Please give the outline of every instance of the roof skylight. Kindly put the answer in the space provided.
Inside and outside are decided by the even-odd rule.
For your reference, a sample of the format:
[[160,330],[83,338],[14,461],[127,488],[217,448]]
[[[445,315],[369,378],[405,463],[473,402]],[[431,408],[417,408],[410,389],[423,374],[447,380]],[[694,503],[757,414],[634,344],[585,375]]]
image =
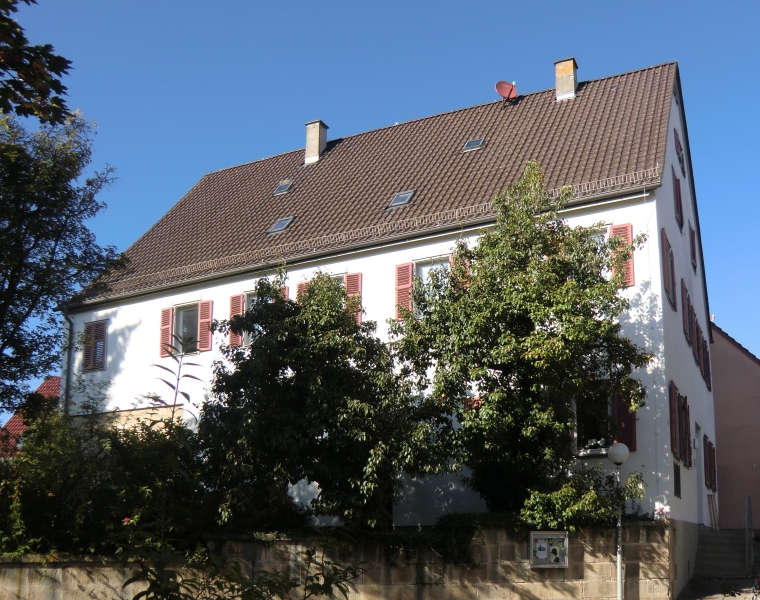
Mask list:
[[415,192],[415,190],[406,190],[408,191],[399,192],[394,195],[389,205],[389,208],[393,208],[406,205],[409,203]]
[[292,185],[292,181],[288,180],[284,180],[276,187],[273,193],[275,195],[286,193],[290,189]]
[[463,149],[463,152],[466,152],[479,149],[483,146],[484,139],[485,138],[481,137],[467,141]]
[[288,217],[278,219],[270,229],[268,233],[278,233],[284,231],[291,223],[294,219],[293,215]]

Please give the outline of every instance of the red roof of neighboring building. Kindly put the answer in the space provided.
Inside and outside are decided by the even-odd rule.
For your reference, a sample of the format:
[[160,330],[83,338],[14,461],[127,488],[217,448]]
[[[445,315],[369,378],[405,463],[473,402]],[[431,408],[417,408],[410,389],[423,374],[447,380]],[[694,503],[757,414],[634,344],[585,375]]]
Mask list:
[[[18,410],[5,424],[0,430],[0,459],[9,457],[16,452],[19,441],[26,428],[21,410]],[[48,398],[56,398],[60,393],[60,376],[48,376],[38,388],[34,392]]]

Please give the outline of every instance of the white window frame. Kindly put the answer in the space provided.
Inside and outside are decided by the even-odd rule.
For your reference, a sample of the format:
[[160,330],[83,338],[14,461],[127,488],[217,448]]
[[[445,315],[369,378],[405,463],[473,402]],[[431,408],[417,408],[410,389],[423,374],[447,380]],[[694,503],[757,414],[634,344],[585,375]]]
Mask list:
[[196,317],[196,325],[195,348],[185,352],[183,347],[176,347],[180,345],[176,338],[183,337],[180,335],[181,327],[180,314],[195,307],[196,315],[200,315],[200,301],[196,301],[173,306],[173,320],[172,329],[174,338],[172,340],[172,345],[176,351],[192,355],[197,354],[200,352],[198,348],[199,344],[198,333],[198,322],[199,316]]

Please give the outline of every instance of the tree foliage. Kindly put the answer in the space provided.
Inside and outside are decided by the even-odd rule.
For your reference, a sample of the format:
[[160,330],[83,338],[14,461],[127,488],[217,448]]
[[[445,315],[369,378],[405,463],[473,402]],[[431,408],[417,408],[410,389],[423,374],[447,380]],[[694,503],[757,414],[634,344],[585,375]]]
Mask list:
[[18,406],[26,389],[23,382],[49,373],[59,361],[60,320],[53,310],[67,301],[80,289],[106,270],[124,264],[113,247],[100,247],[84,222],[106,208],[97,195],[114,179],[111,167],[86,175],[86,170],[91,161],[93,128],[81,116],[75,115],[61,125],[45,125],[36,131],[28,131],[17,118],[5,117],[0,121],[0,196],[4,202],[0,215],[0,409],[10,410]]
[[624,507],[627,500],[637,500],[644,497],[643,477],[640,472],[632,473],[621,486],[617,486],[615,474],[604,474],[599,467],[582,467],[573,471],[564,481],[559,489],[548,492],[533,490],[520,513],[524,521],[539,529],[567,529],[571,531],[586,527],[602,527],[614,525],[619,511]]
[[302,481],[318,483],[321,492],[310,508],[318,515],[334,515],[349,523],[370,526],[389,524],[391,503],[398,487],[397,472],[414,468],[417,446],[424,445],[428,432],[411,409],[408,394],[395,373],[389,348],[376,337],[374,322],[357,323],[358,298],[348,298],[342,285],[324,273],[316,276],[296,302],[284,298],[280,292],[281,281],[259,280],[255,301],[244,315],[233,318],[228,327],[251,337],[250,346],[225,349],[229,365],[218,363],[213,390],[216,400],[204,407],[199,429],[215,472],[219,474],[215,486],[227,490],[220,503],[231,514],[243,515],[251,512],[250,502],[257,490],[278,490],[283,496],[289,485]]
[[458,462],[472,469],[465,482],[483,496],[492,511],[519,511],[532,492],[557,490],[563,483],[563,475],[573,462],[572,441],[576,411],[591,415],[609,430],[608,403],[613,394],[620,394],[634,411],[644,401],[645,389],[632,373],[647,364],[650,356],[622,335],[618,318],[629,305],[618,292],[622,279],[622,265],[633,249],[616,238],[600,242],[589,229],[570,226],[558,216],[568,192],[555,199],[546,194],[542,172],[534,162],[528,164],[521,179],[495,200],[497,219],[495,228],[485,231],[472,249],[459,243],[450,270],[437,270],[425,285],[417,279],[413,292],[414,310],[394,327],[398,352],[417,388],[445,415],[447,432],[440,436]]
[[72,62],[56,54],[51,44],[37,45],[30,45],[23,29],[12,16],[17,12],[20,1],[28,6],[36,4],[36,0],[0,0],[0,111],[6,114],[15,113],[21,116],[35,116],[43,122],[63,124],[70,114],[62,97],[67,91],[59,78],[68,73]]

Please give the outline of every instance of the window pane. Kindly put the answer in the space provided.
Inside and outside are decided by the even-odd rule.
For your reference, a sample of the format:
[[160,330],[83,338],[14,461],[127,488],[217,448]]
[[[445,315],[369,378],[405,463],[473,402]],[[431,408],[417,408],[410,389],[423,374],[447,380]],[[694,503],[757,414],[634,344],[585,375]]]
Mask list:
[[430,274],[433,269],[438,269],[442,268],[447,269],[449,268],[449,264],[448,260],[443,260],[439,259],[435,260],[427,261],[416,264],[416,273],[425,283],[429,281]]
[[183,352],[192,352],[197,351],[198,329],[198,305],[190,307],[184,308],[177,310],[178,319],[176,331],[183,344]]

